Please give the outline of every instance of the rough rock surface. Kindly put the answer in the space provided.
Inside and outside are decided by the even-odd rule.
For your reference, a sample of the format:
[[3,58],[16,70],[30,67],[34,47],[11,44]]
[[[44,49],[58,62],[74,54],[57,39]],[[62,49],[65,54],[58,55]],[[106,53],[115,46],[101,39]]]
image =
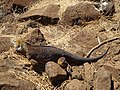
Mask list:
[[75,67],[75,66],[72,68],[73,72],[71,74],[71,78],[74,79],[83,80],[85,78],[84,75],[84,71],[83,66]]
[[1,54],[0,55],[1,56],[0,63],[0,89],[3,90],[24,90],[22,89],[27,90],[36,89],[37,87],[36,85],[28,80],[26,80],[18,78],[18,76],[14,73],[16,70],[16,73],[18,69],[18,71],[22,71],[24,63],[23,66],[21,62],[21,64],[17,62],[13,61],[17,58],[11,59],[11,57],[10,53],[3,53]]
[[47,62],[45,66],[45,70],[52,82],[56,84],[62,82],[60,81],[65,81],[63,80],[67,79],[67,74],[65,70],[60,67],[57,63],[50,61],[52,62]]
[[112,74],[105,70],[105,69],[101,69],[97,72],[97,76],[95,82],[95,90],[111,90],[112,88],[112,80],[111,82],[112,78]]
[[28,43],[36,45],[46,45],[46,41],[43,35],[39,29],[35,29],[30,32],[32,33],[30,33],[23,38],[28,42]]
[[[0,89],[4,89],[5,88],[8,90],[11,88],[16,90],[20,90],[20,87],[24,88],[24,90],[27,90],[29,84],[31,89],[34,88],[34,84],[36,90],[55,90],[56,88],[59,90],[63,90],[70,87],[73,86],[78,89],[76,85],[78,85],[81,89],[81,87],[86,89],[84,90],[93,90],[97,87],[95,86],[101,84],[99,85],[108,86],[104,88],[109,88],[112,90],[120,90],[120,39],[116,39],[110,41],[103,44],[97,49],[96,48],[90,57],[96,57],[102,54],[109,46],[110,48],[107,54],[101,59],[96,62],[92,63],[85,63],[84,65],[76,66],[72,66],[73,71],[71,75],[72,77],[68,78],[59,86],[53,86],[48,75],[44,70],[40,73],[37,73],[35,69],[30,69],[31,64],[27,58],[26,58],[22,55],[15,52],[13,48],[9,49],[8,49],[0,54],[0,72],[1,78],[0,83]],[[120,0],[114,0],[115,10],[115,12],[113,16],[102,16],[97,20],[93,20],[89,22],[85,21],[85,25],[79,26],[81,25],[68,26],[70,25],[63,25],[66,27],[64,27],[58,23],[59,24],[53,25],[43,25],[39,22],[37,22],[35,18],[32,18],[31,20],[20,22],[16,20],[16,16],[17,17],[19,13],[13,12],[11,18],[11,13],[6,16],[3,15],[3,17],[0,21],[0,36],[1,37],[5,36],[8,38],[15,36],[24,38],[24,37],[28,38],[29,37],[31,43],[33,43],[37,42],[37,40],[30,37],[40,38],[41,36],[37,34],[40,30],[41,32],[44,36],[46,41],[49,45],[57,47],[82,57],[86,57],[87,53],[94,47],[99,44],[109,39],[112,39],[116,37],[120,37]],[[61,6],[60,7],[60,15],[59,17],[61,18],[63,13],[65,12],[66,8],[75,6],[82,2],[87,1],[85,0],[40,0],[35,4],[33,4],[29,9],[28,7],[28,11],[35,11],[33,10],[52,4]],[[11,43],[5,39],[4,40],[4,41],[0,38],[0,51],[1,50],[5,47]],[[102,73],[98,74],[98,70],[99,70],[104,67],[106,72],[103,71]],[[40,64],[39,66],[39,70],[45,69],[45,65],[43,68]],[[109,82],[104,84],[104,78],[107,77],[106,81]],[[111,73],[108,75],[100,75],[103,73]],[[91,3],[91,1],[95,1],[99,2],[99,0],[89,0]],[[39,29],[38,31],[34,32],[35,28]],[[77,84],[72,83],[70,86],[69,84],[73,81]],[[6,42],[3,44],[1,44],[2,42]],[[100,89],[100,86],[96,88]],[[75,80],[76,81],[70,79],[77,79]],[[68,16],[74,15],[70,13],[71,15]],[[79,83],[81,84],[79,86],[78,83]],[[0,5],[2,5],[1,2]],[[32,34],[35,33],[34,35]],[[54,66],[53,69],[54,71]]]
[[0,81],[0,86],[1,90],[24,90],[22,89],[27,90],[32,90],[37,88],[36,85],[29,81],[25,80],[21,80],[14,78],[17,77],[13,74],[12,76],[12,74],[8,72],[6,72],[2,73],[4,72],[0,73],[0,77],[1,75],[0,79],[1,83]]
[[81,22],[95,20],[95,19],[99,19],[100,18],[100,14],[99,11],[96,10],[94,5],[90,3],[89,4],[86,0],[86,2],[83,2],[73,6],[67,7],[68,8],[64,11],[66,12],[63,12],[62,17],[60,23],[65,24],[71,25],[78,24],[78,25],[81,24],[83,23]]
[[11,9],[13,5],[14,4],[15,4],[23,6],[29,6],[34,2],[38,0],[2,0],[2,4],[4,1],[5,5],[4,6],[5,10]]
[[9,50],[11,46],[12,48],[13,46],[11,42],[9,37],[0,37],[0,52],[1,54],[4,50],[4,52]]
[[86,86],[84,85],[85,84],[76,79],[74,79],[71,81],[66,85],[64,90],[86,90]]
[[59,19],[59,14],[60,6],[59,5],[49,4],[51,5],[47,5],[38,9],[28,11],[22,14],[18,17],[19,20],[31,18],[32,20],[32,18],[37,21],[38,21],[43,24],[45,25],[50,24],[56,24]]
[[[104,68],[109,72],[112,74],[112,79],[116,81],[120,82],[120,77],[119,79],[120,75],[119,77],[120,71],[120,69],[118,69],[108,65],[105,65]],[[119,66],[119,65],[118,64],[118,66]]]

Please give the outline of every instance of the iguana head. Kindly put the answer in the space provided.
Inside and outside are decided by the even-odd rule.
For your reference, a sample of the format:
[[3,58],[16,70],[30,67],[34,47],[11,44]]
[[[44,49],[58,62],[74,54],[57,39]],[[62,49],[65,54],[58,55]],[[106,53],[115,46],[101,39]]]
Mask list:
[[21,38],[12,38],[11,41],[14,45],[15,50],[20,52],[25,51],[26,51],[27,47],[26,46],[27,43]]

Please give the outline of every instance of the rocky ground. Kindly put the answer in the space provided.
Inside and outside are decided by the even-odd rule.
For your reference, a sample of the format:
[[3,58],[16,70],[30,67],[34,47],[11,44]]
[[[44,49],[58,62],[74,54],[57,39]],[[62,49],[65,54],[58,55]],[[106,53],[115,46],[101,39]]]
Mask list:
[[[1,5],[1,7],[6,7],[4,8],[0,8],[0,67],[0,89],[3,90],[120,90],[120,8],[120,0],[114,0],[115,11],[112,16],[108,16],[102,15],[94,10],[90,6],[90,11],[96,13],[91,13],[83,14],[82,11],[87,12],[89,5],[90,4],[85,4],[86,7],[80,6],[82,1],[85,2],[85,0],[38,0],[40,1],[34,0],[29,0],[35,2],[34,4],[28,3],[26,4],[28,1],[21,3],[16,0],[14,2],[11,0],[6,0],[11,3],[2,3],[5,0],[1,0]],[[68,76],[65,69],[61,68],[57,63],[53,62],[49,62],[45,65],[39,64],[41,65],[36,66],[35,65],[33,69],[29,69],[31,64],[25,56],[21,55],[14,51],[14,47],[10,40],[10,39],[14,37],[22,37],[26,41],[34,45],[48,45],[57,47],[77,55],[84,57],[86,57],[91,49],[98,45],[101,45],[97,48],[96,48],[90,57],[97,57],[105,51],[110,47],[108,53],[101,59],[96,62],[92,63],[87,63],[87,62],[82,65],[76,66],[72,66],[72,71],[71,76]],[[82,18],[82,22],[75,21],[80,13]],[[25,6],[29,7],[25,11],[20,9]],[[99,0],[88,0],[91,2],[99,2]],[[19,9],[17,5],[20,5]]]

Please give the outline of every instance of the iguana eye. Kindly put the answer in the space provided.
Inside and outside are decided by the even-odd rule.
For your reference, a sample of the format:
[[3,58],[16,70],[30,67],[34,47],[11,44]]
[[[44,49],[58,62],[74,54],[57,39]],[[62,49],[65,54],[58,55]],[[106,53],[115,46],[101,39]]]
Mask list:
[[19,44],[16,48],[17,51],[22,51],[22,49],[20,45]]

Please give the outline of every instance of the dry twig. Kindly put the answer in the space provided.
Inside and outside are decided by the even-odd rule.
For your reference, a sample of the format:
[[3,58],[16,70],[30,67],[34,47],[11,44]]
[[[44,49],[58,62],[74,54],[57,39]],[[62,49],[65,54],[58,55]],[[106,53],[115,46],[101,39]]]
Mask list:
[[96,49],[97,49],[104,44],[105,44],[112,41],[120,39],[120,37],[114,37],[109,39],[108,39],[100,43],[94,47],[87,53],[86,58],[89,58],[92,52]]

